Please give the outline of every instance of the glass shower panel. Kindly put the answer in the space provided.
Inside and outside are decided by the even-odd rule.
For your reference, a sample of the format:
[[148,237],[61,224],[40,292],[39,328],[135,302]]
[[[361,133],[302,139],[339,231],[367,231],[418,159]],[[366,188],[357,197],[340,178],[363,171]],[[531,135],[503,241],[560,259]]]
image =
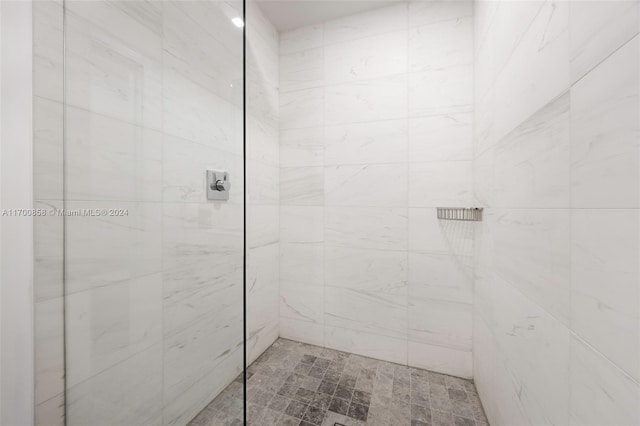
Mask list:
[[[231,21],[243,16],[242,1],[103,1],[65,0],[64,200],[65,280],[66,414],[68,425],[185,425],[243,371],[243,71],[243,30]],[[214,201],[207,199],[207,170],[227,172],[231,186],[229,199]],[[242,400],[234,406],[242,419]]]

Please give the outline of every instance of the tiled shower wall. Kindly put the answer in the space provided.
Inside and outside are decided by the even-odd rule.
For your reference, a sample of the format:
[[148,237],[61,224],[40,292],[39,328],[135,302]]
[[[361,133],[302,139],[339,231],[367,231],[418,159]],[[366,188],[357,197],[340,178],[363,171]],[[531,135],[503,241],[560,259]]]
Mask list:
[[[63,145],[63,65],[62,1],[37,1],[34,5],[34,50],[35,194],[37,207],[77,207],[129,209],[128,217],[74,217],[64,220],[60,216],[35,219],[36,424],[64,425],[64,411],[63,266],[66,274],[67,418],[69,425],[130,424],[185,424],[242,370],[242,210],[242,33],[229,19],[242,14],[240,2],[106,2],[66,1],[66,138]],[[247,139],[249,210],[272,228],[268,233],[260,222],[253,221],[246,236],[249,248],[249,357],[256,358],[277,336],[277,265],[270,256],[277,255],[278,166],[277,121],[277,36],[267,23],[253,22],[247,49],[257,54],[247,57],[247,97],[258,99],[261,88],[269,91],[264,106],[248,115],[248,127],[265,135],[254,133]],[[205,198],[205,169],[230,171],[232,185],[230,202],[208,202]],[[252,176],[271,176],[267,187]]]
[[486,207],[481,239],[477,240],[478,262],[474,301],[474,373],[476,384],[491,424],[634,425],[640,423],[640,279],[638,265],[640,257],[640,159],[639,154],[640,24],[638,1],[555,1],[537,2],[479,1],[475,11],[475,123],[474,170],[475,198]]
[[472,201],[472,2],[407,2],[280,34],[280,311],[280,336],[362,355],[466,377],[472,376],[472,294],[471,261],[474,224],[437,222],[436,206],[469,206]]

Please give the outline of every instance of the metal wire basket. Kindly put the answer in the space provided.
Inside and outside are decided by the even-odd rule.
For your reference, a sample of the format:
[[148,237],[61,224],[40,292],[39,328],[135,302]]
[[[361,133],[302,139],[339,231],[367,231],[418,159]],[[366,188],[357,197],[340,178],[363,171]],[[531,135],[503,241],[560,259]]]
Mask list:
[[454,208],[446,207],[437,207],[437,218],[443,220],[475,221],[482,221],[482,216],[483,208],[466,208],[452,207]]

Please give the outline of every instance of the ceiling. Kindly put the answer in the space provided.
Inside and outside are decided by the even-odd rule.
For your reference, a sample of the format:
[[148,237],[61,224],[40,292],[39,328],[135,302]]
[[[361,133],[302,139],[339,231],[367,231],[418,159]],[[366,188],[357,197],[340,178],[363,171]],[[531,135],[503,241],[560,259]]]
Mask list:
[[338,18],[374,9],[398,2],[404,0],[258,0],[259,7],[272,24],[281,32]]

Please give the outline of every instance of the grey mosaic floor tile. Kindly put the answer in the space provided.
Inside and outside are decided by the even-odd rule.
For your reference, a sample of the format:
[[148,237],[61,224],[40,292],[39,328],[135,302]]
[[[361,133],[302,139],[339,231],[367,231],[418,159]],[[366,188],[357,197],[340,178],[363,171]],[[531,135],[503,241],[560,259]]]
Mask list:
[[[247,369],[247,425],[272,426],[334,426],[335,422],[348,426],[489,426],[473,382],[446,375],[283,339],[279,339]],[[193,419],[189,426],[243,425],[244,374],[241,374],[213,401]]]

